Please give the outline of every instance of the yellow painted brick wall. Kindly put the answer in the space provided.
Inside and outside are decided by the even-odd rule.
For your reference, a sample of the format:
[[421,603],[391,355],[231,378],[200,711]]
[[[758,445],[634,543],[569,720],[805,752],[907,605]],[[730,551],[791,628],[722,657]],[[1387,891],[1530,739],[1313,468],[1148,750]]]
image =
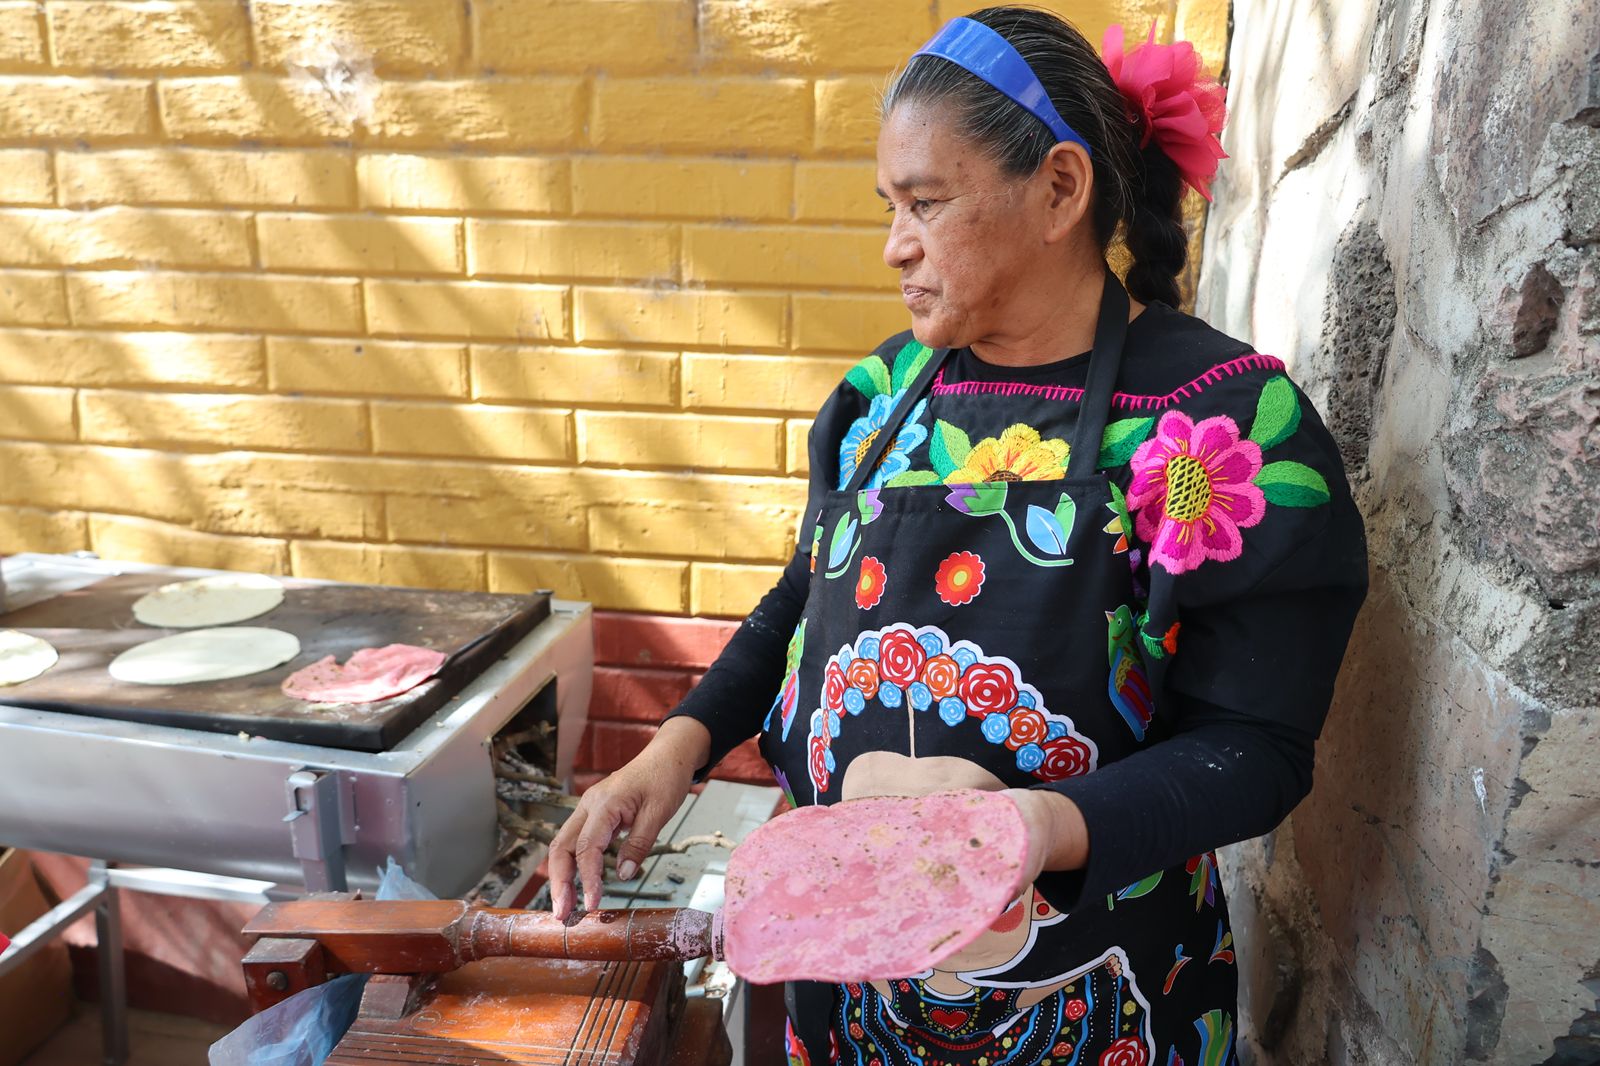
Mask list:
[[[884,223],[871,186],[876,97],[890,71],[944,20],[980,5],[915,0],[0,0],[0,551],[93,549],[107,556],[400,584],[517,591],[543,586],[611,608],[738,616],[766,589],[786,555],[804,497],[808,417],[854,359],[907,321],[880,252]],[[1055,5],[1096,41],[1109,21],[1197,41],[1215,72],[1226,49],[1227,0],[1088,0]]]

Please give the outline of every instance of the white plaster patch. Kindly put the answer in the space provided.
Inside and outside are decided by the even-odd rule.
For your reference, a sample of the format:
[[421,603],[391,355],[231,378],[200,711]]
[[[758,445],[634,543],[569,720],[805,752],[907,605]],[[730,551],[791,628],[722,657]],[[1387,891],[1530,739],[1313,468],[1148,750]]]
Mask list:
[[312,92],[320,98],[332,116],[350,125],[370,123],[374,114],[380,83],[374,73],[371,53],[354,42],[313,38],[306,41],[284,62],[291,80],[301,88]]

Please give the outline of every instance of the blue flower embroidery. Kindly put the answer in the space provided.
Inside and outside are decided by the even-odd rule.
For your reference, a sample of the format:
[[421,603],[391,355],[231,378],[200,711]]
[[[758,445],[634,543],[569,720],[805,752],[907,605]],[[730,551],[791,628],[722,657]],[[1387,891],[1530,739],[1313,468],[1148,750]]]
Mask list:
[[[840,446],[840,489],[844,488],[854,476],[859,465],[886,426],[904,391],[891,395],[879,395],[872,399],[867,414],[856,420],[845,434]],[[928,429],[919,423],[929,402],[925,399],[916,405],[898,431],[892,445],[865,483],[867,489],[878,489],[888,480],[910,469],[912,452],[928,439]]]

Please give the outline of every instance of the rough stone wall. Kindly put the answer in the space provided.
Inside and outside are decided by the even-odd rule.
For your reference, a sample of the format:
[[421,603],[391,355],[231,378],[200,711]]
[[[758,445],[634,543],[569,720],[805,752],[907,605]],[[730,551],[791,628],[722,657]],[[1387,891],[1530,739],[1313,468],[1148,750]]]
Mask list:
[[1231,123],[1208,231],[1196,310],[1218,327],[1287,357],[1339,436],[1369,526],[1373,584],[1320,745],[1314,793],[1276,834],[1232,850],[1228,864],[1244,983],[1243,1056],[1254,1063],[1489,1063],[1576,1066],[1600,1061],[1600,581],[1600,5],[1596,0],[1237,0],[1230,56]]

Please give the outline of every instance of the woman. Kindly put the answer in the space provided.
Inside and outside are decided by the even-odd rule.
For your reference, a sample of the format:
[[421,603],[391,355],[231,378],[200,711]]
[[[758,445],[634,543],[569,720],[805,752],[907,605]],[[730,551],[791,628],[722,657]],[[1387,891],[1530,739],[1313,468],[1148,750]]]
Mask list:
[[[1202,192],[1220,157],[1221,89],[1200,79],[1192,48],[1146,44],[1124,57],[1120,29],[1108,32],[1104,59],[1067,23],[1034,9],[992,8],[948,24],[897,76],[885,98],[878,150],[878,187],[893,216],[884,258],[899,274],[913,326],[861,361],[820,410],[811,435],[811,495],[798,554],[710,671],[638,758],[590,791],[551,849],[553,908],[571,911],[575,863],[590,907],[597,902],[603,849],[624,829],[618,875],[629,878],[694,779],[754,733],[791,802],[825,804],[857,796],[969,787],[1007,790],[1029,823],[1034,881],[981,939],[941,969],[888,982],[789,988],[791,1061],[880,1065],[1231,1062],[1236,992],[1232,942],[1211,849],[1271,830],[1310,788],[1312,751],[1366,581],[1364,535],[1331,437],[1280,363],[1174,309],[1186,245],[1178,208],[1184,182]],[[1119,229],[1133,258],[1126,289],[1105,265],[1107,243]]]

